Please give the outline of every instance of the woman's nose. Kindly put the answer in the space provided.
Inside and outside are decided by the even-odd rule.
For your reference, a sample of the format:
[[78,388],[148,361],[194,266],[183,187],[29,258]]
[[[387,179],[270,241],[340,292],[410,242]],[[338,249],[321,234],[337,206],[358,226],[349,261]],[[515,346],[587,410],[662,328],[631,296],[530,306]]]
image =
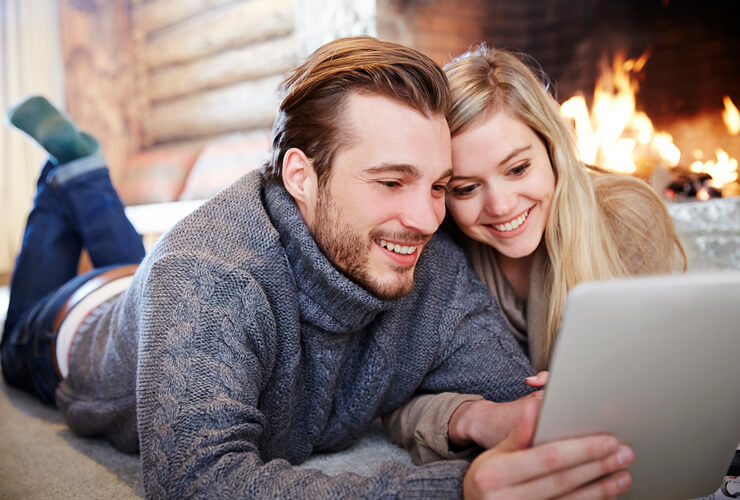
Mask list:
[[516,209],[517,197],[513,191],[502,186],[493,186],[488,189],[486,204],[486,209],[489,214],[495,217],[500,217],[510,215]]

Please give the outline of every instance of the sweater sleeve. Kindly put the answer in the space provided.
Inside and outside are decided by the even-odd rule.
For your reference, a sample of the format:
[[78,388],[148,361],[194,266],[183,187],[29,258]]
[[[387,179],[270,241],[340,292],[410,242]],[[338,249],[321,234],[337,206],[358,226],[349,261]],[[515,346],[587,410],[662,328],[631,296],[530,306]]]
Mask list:
[[477,450],[477,446],[472,446],[462,449],[452,449],[448,439],[448,430],[450,418],[459,405],[467,401],[473,401],[482,399],[480,395],[466,394],[442,393],[440,394],[425,394],[417,395],[392,413],[383,417],[383,423],[389,432],[393,442],[408,450],[414,463],[421,465],[441,460],[446,460],[465,457]]
[[157,262],[150,268],[143,295],[140,325],[139,363],[137,381],[137,413],[144,487],[147,498],[345,498],[349,497],[388,498],[407,495],[422,498],[455,498],[460,496],[462,479],[468,464],[462,460],[435,463],[422,467],[412,467],[390,462],[382,465],[373,477],[365,477],[349,472],[331,476],[316,470],[296,469],[284,459],[262,460],[257,443],[265,439],[265,417],[258,407],[261,394],[269,379],[274,347],[275,323],[263,291],[255,281],[243,276],[235,281],[227,276],[241,274],[218,268],[221,264],[194,257]]

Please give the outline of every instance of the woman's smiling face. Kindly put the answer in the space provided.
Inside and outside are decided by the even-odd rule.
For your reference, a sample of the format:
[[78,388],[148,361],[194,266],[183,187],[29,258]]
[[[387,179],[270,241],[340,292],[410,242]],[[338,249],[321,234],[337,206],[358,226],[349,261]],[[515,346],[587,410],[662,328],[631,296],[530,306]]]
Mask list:
[[469,237],[493,247],[502,255],[511,259],[517,259],[531,255],[538,246],[542,238],[550,212],[555,185],[555,177],[546,147],[534,131],[506,109],[502,108],[487,115],[483,121],[473,123],[452,138],[453,176],[448,185],[447,206],[459,228]]

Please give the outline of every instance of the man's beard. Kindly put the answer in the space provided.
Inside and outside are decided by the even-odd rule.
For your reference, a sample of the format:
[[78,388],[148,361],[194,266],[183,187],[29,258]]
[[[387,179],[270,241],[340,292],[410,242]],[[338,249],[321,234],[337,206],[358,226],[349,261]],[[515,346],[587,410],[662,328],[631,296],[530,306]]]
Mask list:
[[382,282],[373,276],[369,268],[370,253],[375,240],[384,238],[423,243],[430,237],[408,232],[393,234],[376,229],[372,231],[366,241],[354,231],[351,223],[342,219],[341,214],[325,188],[318,196],[315,222],[311,229],[316,242],[328,259],[348,277],[379,298],[385,300],[393,300],[404,296],[411,292],[414,283],[413,276],[413,266],[397,266],[395,278],[389,282]]

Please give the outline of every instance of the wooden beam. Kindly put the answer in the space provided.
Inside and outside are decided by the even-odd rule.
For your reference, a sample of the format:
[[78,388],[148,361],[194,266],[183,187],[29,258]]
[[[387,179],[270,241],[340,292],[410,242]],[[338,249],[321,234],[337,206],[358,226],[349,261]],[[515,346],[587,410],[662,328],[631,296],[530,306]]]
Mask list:
[[149,111],[149,115],[143,124],[147,135],[154,144],[178,140],[189,139],[226,133],[226,132],[270,127],[274,119],[279,104],[278,99],[277,88],[282,78],[279,74],[259,80],[244,82],[231,86],[203,92],[154,104]]
[[257,79],[267,76],[287,72],[297,64],[296,43],[293,35],[236,49],[232,49],[189,63],[168,67],[150,74],[147,92],[150,101],[162,100],[183,95],[204,89],[226,86],[240,81]]
[[91,10],[81,9],[75,0],[63,0],[59,2],[60,38],[64,60],[66,104],[66,110],[81,129],[93,134],[99,142],[108,160],[111,176],[115,182],[121,175],[128,155],[139,150],[141,138],[139,107],[131,105],[137,94],[134,73],[135,48],[131,37],[131,20],[128,0],[113,0],[95,3],[96,8]]
[[149,39],[141,55],[145,65],[151,70],[170,64],[188,61],[229,48],[241,46],[270,38],[287,35],[293,31],[294,21],[293,1],[289,0],[252,0],[235,3],[226,7],[205,13],[154,35]]
[[136,31],[148,35],[202,13],[240,0],[156,0],[145,2],[138,2],[134,4],[133,15],[133,22]]

